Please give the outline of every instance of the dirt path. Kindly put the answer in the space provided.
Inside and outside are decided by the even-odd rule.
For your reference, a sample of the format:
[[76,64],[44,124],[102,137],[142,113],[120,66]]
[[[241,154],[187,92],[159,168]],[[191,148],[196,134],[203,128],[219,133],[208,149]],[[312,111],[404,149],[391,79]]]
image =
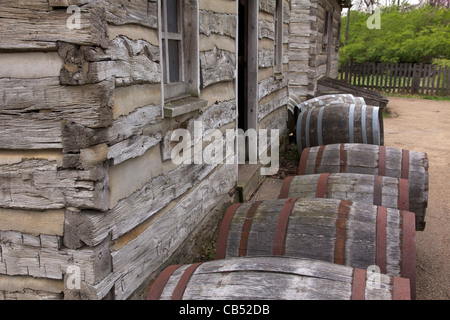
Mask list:
[[388,106],[390,110],[399,116],[384,120],[385,136],[385,146],[427,152],[429,160],[429,172],[430,178],[429,201],[425,220],[427,224],[423,232],[417,231],[416,236],[417,264],[417,299],[421,300],[438,299],[450,300],[450,160],[450,101],[433,101],[429,100],[396,98],[391,97]]

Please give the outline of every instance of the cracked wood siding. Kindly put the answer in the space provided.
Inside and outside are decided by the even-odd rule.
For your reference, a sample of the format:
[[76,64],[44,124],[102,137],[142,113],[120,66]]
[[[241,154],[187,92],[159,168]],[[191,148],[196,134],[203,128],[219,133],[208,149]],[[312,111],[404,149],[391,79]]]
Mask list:
[[[19,70],[12,77],[0,72],[3,92],[0,96],[0,125],[2,130],[22,139],[2,135],[0,143],[7,147],[6,154],[24,154],[0,163],[0,175],[4,176],[0,190],[0,213],[4,215],[17,214],[27,218],[32,211],[37,225],[47,221],[52,213],[57,216],[52,226],[37,228],[8,219],[9,231],[0,230],[1,259],[0,264],[0,299],[28,296],[76,299],[128,298],[169,259],[192,258],[195,244],[191,237],[207,237],[220,217],[216,208],[230,201],[229,193],[237,179],[234,165],[175,166],[168,158],[161,158],[171,145],[167,138],[175,128],[192,127],[194,121],[203,121],[202,137],[209,137],[213,131],[235,128],[236,96],[234,86],[236,79],[236,1],[230,0],[203,1],[198,1],[199,61],[192,64],[199,67],[199,78],[204,83],[199,97],[207,101],[202,109],[165,120],[162,111],[163,99],[160,49],[158,35],[158,1],[37,0],[31,4],[8,1],[1,4],[9,8],[0,14],[0,27],[8,41],[0,44],[12,54],[30,51],[52,51],[46,56],[36,52],[29,60],[38,63],[39,67]],[[80,6],[82,18],[82,30],[62,30],[71,14],[65,11],[70,4]],[[82,267],[81,290],[70,290],[65,285],[68,278],[67,267],[74,264]],[[161,239],[156,258],[147,246],[139,246],[139,255],[128,256],[127,248],[147,242],[156,235]],[[20,8],[18,30],[12,30],[6,17]],[[42,31],[14,37],[25,29],[35,30],[40,26],[37,21],[42,22]],[[134,170],[139,179],[130,179],[126,173]],[[57,26],[46,34],[47,24],[51,21]],[[31,153],[39,155],[45,151],[46,155],[28,158]],[[222,67],[222,72],[212,72],[216,66]],[[149,165],[156,171],[146,172]]]
[[[24,2],[2,1],[0,14],[1,48],[8,51],[2,54],[1,64],[9,64],[0,71],[1,92],[0,97],[1,162],[0,212],[4,219],[0,233],[0,298],[41,297],[75,299],[86,297],[97,299],[108,294],[101,285],[112,269],[109,238],[90,247],[80,242],[71,250],[67,245],[79,226],[67,224],[67,218],[72,213],[83,215],[84,210],[101,215],[109,209],[110,199],[108,167],[140,156],[162,138],[161,130],[148,130],[148,126],[162,122],[161,95],[155,87],[161,85],[159,44],[156,40],[158,2],[143,0],[130,2],[116,1],[37,0],[30,3]],[[78,265],[82,272],[82,290],[65,289],[67,266]],[[81,30],[68,30],[66,23],[71,14],[66,11],[68,5],[80,5]],[[129,93],[140,94],[131,102]],[[112,29],[113,38],[108,38],[108,26]],[[145,28],[150,36],[140,37]]]
[[104,168],[100,166],[96,167],[89,171],[81,170],[59,170],[57,166],[56,162],[45,160],[34,160],[30,159],[14,164],[6,164],[0,166],[1,187],[0,198],[0,204],[1,208],[18,209],[45,210],[50,209],[62,209],[66,207],[72,207],[99,210],[104,210],[108,208],[109,197],[108,186],[108,180]]
[[287,129],[283,122],[287,122],[287,111],[285,107],[288,101],[288,86],[287,67],[288,57],[286,48],[283,44],[289,41],[288,31],[290,17],[289,16],[290,2],[282,0],[278,2],[282,11],[277,17],[282,17],[281,32],[277,33],[283,37],[278,43],[283,48],[277,48],[282,50],[281,66],[276,67],[275,54],[275,45],[277,40],[276,29],[277,1],[264,0],[259,2],[258,60],[258,111],[257,116],[258,128],[275,128],[280,129],[280,135]]
[[[326,71],[328,58],[327,57],[326,46],[331,46],[330,51],[330,76],[337,76],[338,69],[339,43],[337,43],[338,29],[340,18],[341,8],[335,1],[329,0],[319,0],[318,2],[298,0],[292,0],[292,9],[290,13],[291,19],[289,29],[290,42],[289,45],[289,86],[290,92],[303,99],[308,95],[314,95],[317,88],[317,80],[322,76],[326,75]],[[325,9],[326,7],[332,17],[332,39],[330,44],[323,44]]]
[[67,22],[71,14],[66,12],[66,8],[51,10],[48,5],[47,1],[39,0],[30,5],[26,2],[21,2],[6,0],[0,4],[0,49],[15,50],[38,50],[47,51],[56,49],[58,40],[81,45],[88,45],[99,46],[105,48],[108,42],[105,15],[105,10],[100,7],[93,7],[85,6],[80,8],[80,13],[83,17],[80,24],[81,29],[72,30],[67,27]]

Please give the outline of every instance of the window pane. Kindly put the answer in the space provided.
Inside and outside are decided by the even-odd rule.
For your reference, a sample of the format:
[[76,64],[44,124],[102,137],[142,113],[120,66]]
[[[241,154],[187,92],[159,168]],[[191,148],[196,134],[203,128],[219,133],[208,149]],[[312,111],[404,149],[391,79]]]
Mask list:
[[[164,83],[168,83],[167,70],[167,68],[165,67],[163,67],[163,74]],[[162,46],[163,54],[162,52],[163,56],[164,62],[163,66],[167,65],[166,64],[166,46],[164,45]]]
[[169,69],[169,81],[170,83],[177,82],[181,81],[180,76],[180,68],[179,49],[179,45],[180,41],[174,40],[168,40],[168,53],[169,59],[168,63]]
[[167,6],[167,22],[168,32],[178,33],[178,0],[166,0]]

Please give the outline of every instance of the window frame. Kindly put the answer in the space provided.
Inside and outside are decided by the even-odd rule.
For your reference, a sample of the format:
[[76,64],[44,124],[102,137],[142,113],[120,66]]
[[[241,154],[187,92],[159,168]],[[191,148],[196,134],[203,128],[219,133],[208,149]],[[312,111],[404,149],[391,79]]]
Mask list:
[[159,1],[159,33],[161,60],[161,84],[163,88],[163,99],[162,103],[164,108],[165,102],[175,100],[189,96],[200,97],[200,72],[199,49],[199,9],[198,0],[177,0],[177,5],[179,5],[178,16],[178,26],[181,37],[179,48],[180,52],[180,82],[170,83],[166,83],[166,76],[170,67],[167,63],[168,59],[168,53],[166,49],[171,36],[179,40],[180,36],[169,32],[169,37],[167,37],[166,10],[165,8],[167,4],[166,0]]
[[[169,32],[168,29],[167,6],[167,0],[162,0],[161,3],[162,8],[161,11],[161,33],[163,60],[162,64],[163,70],[163,82],[165,87],[164,94],[166,99],[177,97],[186,93],[185,74],[185,65],[184,42],[183,26],[184,22],[183,5],[181,0],[176,0],[178,9],[177,12],[177,25],[178,29],[177,32]],[[178,58],[179,64],[178,75],[179,81],[175,82],[171,82],[170,78],[171,68],[169,61],[169,40],[174,40],[178,42]]]
[[274,17],[275,32],[274,47],[274,73],[283,73],[283,20],[284,0],[276,0],[275,12]]

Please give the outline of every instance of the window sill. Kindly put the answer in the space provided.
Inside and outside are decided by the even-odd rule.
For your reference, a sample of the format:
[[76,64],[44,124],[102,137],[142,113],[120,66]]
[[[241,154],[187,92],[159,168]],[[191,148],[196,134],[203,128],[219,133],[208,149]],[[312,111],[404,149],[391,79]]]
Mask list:
[[275,71],[274,75],[274,79],[278,81],[283,80],[284,78],[284,74],[280,71]]
[[202,99],[194,97],[184,97],[179,99],[171,101],[165,104],[164,109],[164,116],[167,118],[172,118],[189,113],[195,111],[199,110],[207,106],[207,100]]

